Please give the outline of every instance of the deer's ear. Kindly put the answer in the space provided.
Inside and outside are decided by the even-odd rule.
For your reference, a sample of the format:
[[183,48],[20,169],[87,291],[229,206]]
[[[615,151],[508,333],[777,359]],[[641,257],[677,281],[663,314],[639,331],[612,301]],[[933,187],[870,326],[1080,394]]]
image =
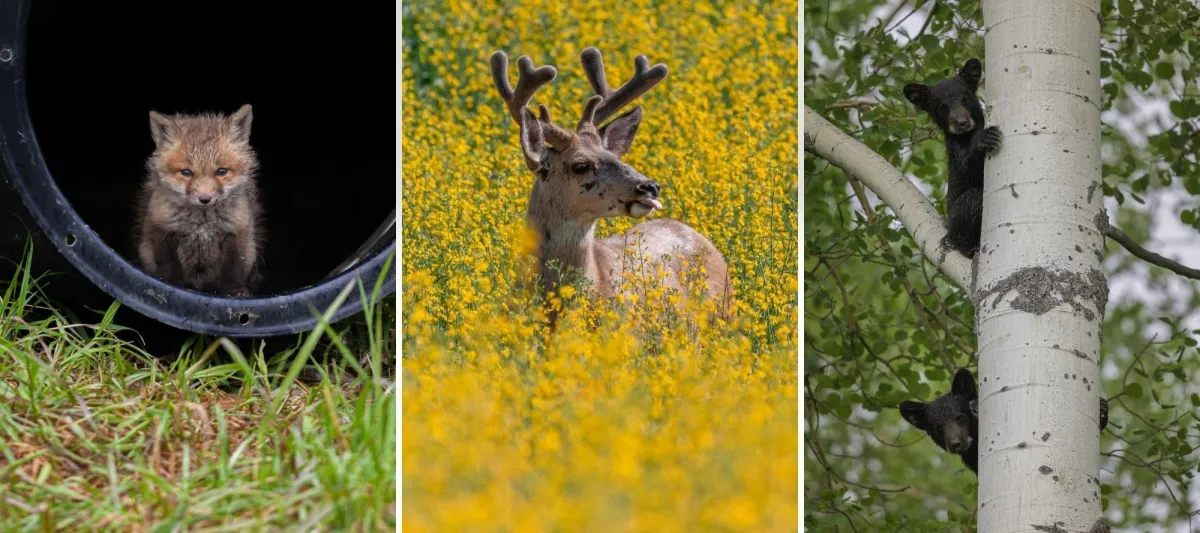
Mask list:
[[540,167],[545,140],[540,121],[526,108],[522,108],[521,116],[523,121],[520,127],[520,138],[521,148],[526,160],[527,165],[531,171],[537,171]]
[[631,146],[641,120],[641,107],[637,106],[630,111],[611,121],[598,131],[605,148],[619,158],[623,156]]

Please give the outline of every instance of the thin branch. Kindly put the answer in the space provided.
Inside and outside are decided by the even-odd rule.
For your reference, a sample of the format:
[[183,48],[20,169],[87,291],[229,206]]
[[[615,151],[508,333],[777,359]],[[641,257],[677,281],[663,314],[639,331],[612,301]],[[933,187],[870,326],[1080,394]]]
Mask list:
[[[910,296],[910,302],[916,307],[918,316],[923,327],[932,339],[945,368],[948,373],[953,373],[956,369],[951,359],[946,352],[944,342],[938,342],[936,331],[929,323],[925,307],[916,289],[906,275],[901,279],[906,291]],[[850,178],[850,183],[858,199],[868,221],[873,223],[877,217],[863,189],[863,184],[854,178]],[[889,253],[894,256],[898,256],[886,239],[882,239],[881,246]]]
[[1153,252],[1147,250],[1114,225],[1110,223],[1106,226],[1105,235],[1117,242],[1135,256],[1151,264],[1164,268],[1181,276],[1193,279],[1200,279],[1200,270],[1187,267]]
[[868,100],[856,99],[846,99],[842,100],[838,100],[827,106],[827,109],[856,108],[869,108],[880,104],[882,102]]

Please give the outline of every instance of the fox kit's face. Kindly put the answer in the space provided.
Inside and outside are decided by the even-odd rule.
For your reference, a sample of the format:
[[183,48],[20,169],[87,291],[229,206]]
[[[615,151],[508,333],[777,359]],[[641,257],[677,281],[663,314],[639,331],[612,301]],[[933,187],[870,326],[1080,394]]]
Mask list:
[[190,205],[203,208],[216,206],[233,194],[254,175],[257,160],[248,142],[252,115],[250,106],[246,105],[229,117],[214,115],[166,116],[150,111],[151,131],[157,147],[149,162],[159,183],[176,193]]

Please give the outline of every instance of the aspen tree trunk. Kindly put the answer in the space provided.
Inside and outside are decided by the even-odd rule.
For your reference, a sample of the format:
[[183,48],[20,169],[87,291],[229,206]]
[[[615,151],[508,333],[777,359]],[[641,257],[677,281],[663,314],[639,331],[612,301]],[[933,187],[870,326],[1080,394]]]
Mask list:
[[1106,217],[1101,190],[1099,0],[983,0],[983,18],[986,28],[985,82],[990,124],[998,125],[1005,136],[1000,150],[986,162],[982,241],[972,285],[979,345],[980,441],[978,532],[1087,532],[1101,516],[1098,445],[1099,388],[1098,383],[1101,324],[1108,295],[1108,283],[1100,268]]

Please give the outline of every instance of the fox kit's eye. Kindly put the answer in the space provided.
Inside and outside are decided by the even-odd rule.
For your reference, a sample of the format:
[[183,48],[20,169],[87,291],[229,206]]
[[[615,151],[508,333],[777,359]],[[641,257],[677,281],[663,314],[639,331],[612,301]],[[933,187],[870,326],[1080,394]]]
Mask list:
[[224,168],[219,168],[216,172],[217,176],[221,176],[222,177],[227,175],[228,173],[228,169]]
[[192,177],[193,173],[190,169],[184,169],[180,171],[181,175],[188,178]]
[[577,174],[581,174],[585,173],[591,169],[591,164],[586,162],[579,163],[574,163],[571,168],[573,172]]

